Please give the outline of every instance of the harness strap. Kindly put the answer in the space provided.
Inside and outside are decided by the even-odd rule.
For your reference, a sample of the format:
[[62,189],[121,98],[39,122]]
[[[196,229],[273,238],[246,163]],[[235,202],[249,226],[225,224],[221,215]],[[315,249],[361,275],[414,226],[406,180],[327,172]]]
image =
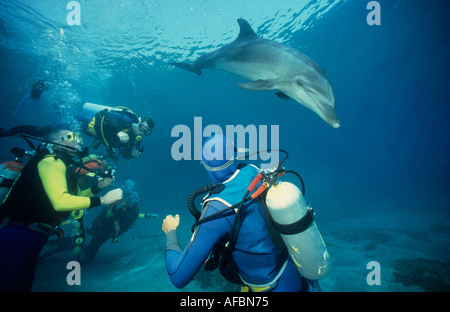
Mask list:
[[304,216],[297,221],[293,223],[289,224],[282,224],[275,222],[272,218],[272,222],[276,230],[282,234],[287,235],[292,235],[300,233],[308,229],[314,220],[314,212],[312,208],[308,207],[307,212]]

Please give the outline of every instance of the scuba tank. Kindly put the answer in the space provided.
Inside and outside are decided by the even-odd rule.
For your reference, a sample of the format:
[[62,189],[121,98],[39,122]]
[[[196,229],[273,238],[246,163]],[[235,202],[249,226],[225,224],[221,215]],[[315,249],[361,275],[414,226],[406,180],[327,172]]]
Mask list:
[[329,258],[326,246],[313,218],[314,213],[311,207],[307,203],[302,193],[296,185],[288,182],[281,181],[269,188],[266,197],[266,204],[276,230],[280,233],[292,259],[301,275],[308,279],[317,280],[327,275],[330,267]]
[[[261,171],[251,184],[255,185],[260,181],[264,182],[255,193],[261,193],[267,190],[264,203],[270,215],[271,222],[276,231],[279,232],[290,255],[300,274],[304,277],[311,280],[317,280],[324,277],[328,274],[330,267],[329,255],[323,239],[314,220],[314,211],[308,204],[304,198],[305,188],[303,180],[299,174],[294,171],[285,169],[281,162],[272,169]],[[302,185],[302,191],[295,185],[288,182],[280,181],[279,178],[287,173],[292,173],[298,177]]]
[[112,107],[104,105],[86,102],[81,109],[93,116],[99,112],[104,110],[118,112],[126,112],[126,115],[130,117],[131,116],[137,120],[139,120],[139,116],[129,108],[121,106]]
[[108,111],[112,109],[111,107],[103,105],[86,102],[82,107],[83,111],[89,112],[90,114],[94,115],[100,111],[107,109]]
[[[271,169],[261,171],[254,180],[252,184],[256,185],[258,181],[264,182],[255,193],[262,192],[267,190],[264,203],[270,215],[271,222],[276,231],[279,232],[290,255],[300,274],[304,277],[311,280],[317,280],[324,277],[328,274],[330,267],[329,255],[326,246],[314,220],[314,212],[304,198],[305,190],[305,186],[303,180],[299,174],[291,170],[286,170],[281,163],[287,159],[287,155],[284,160]],[[302,185],[302,191],[295,185],[278,179],[286,173],[292,173],[298,177]]]

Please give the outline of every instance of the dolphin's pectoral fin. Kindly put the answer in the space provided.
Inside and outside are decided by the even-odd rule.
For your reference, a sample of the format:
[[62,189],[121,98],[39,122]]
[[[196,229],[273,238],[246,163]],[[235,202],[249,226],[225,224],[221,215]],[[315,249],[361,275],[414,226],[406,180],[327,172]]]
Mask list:
[[278,92],[276,92],[275,95],[276,95],[282,99],[285,100],[289,100],[292,98],[290,97],[284,93],[280,91]]
[[198,74],[196,75],[201,75],[201,69],[200,69],[192,64],[184,63],[169,63],[172,65],[189,71]]
[[[279,89],[280,84],[280,80],[266,80],[260,79],[251,82],[245,83],[238,83],[238,86],[247,90],[253,90],[257,91],[264,90],[272,90]],[[276,95],[280,98],[284,100],[289,100],[292,98],[280,91],[279,91],[274,94]]]
[[243,89],[259,91],[262,90],[270,90],[277,89],[275,85],[277,81],[271,80],[266,80],[261,79],[250,82],[244,83],[238,83],[237,85]]

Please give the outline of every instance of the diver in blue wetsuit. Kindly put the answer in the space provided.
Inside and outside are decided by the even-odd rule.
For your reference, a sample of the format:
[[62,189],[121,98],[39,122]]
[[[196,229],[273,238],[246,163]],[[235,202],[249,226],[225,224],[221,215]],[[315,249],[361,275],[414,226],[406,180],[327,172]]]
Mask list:
[[[196,229],[191,240],[182,251],[178,241],[176,230],[180,222],[179,215],[174,216],[168,215],[163,223],[162,228],[167,238],[165,257],[167,270],[171,281],[177,288],[182,288],[189,283],[204,264],[207,270],[219,266],[221,273],[230,281],[241,285],[242,291],[287,291],[292,292],[312,290],[312,284],[317,287],[313,290],[318,290],[318,284],[302,278],[288,254],[284,245],[275,239],[266,219],[261,201],[257,198],[243,204],[238,223],[239,229],[236,240],[233,241],[231,249],[223,248],[225,244],[230,241],[235,229],[234,224],[236,216],[234,210],[229,210],[214,218],[200,224]],[[241,201],[244,193],[258,172],[256,167],[249,165],[243,167],[237,165],[234,159],[234,146],[229,140],[222,136],[214,136],[205,142],[202,155],[203,163],[208,174],[213,182],[225,187],[218,192],[212,191],[209,197],[203,201],[203,211],[199,217],[200,221]],[[230,250],[230,256],[226,257],[222,250]],[[220,261],[216,260],[218,253],[222,255]]]

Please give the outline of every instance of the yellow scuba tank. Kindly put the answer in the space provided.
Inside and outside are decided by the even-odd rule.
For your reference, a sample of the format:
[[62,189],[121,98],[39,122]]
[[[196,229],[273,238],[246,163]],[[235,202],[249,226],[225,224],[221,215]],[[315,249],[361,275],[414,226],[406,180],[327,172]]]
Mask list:
[[266,197],[266,204],[273,221],[275,228],[279,231],[288,250],[298,270],[302,276],[308,279],[317,280],[327,275],[330,267],[329,257],[326,246],[313,218],[313,212],[307,203],[299,188],[295,185],[288,182],[280,181],[276,184],[271,186],[268,191]]

